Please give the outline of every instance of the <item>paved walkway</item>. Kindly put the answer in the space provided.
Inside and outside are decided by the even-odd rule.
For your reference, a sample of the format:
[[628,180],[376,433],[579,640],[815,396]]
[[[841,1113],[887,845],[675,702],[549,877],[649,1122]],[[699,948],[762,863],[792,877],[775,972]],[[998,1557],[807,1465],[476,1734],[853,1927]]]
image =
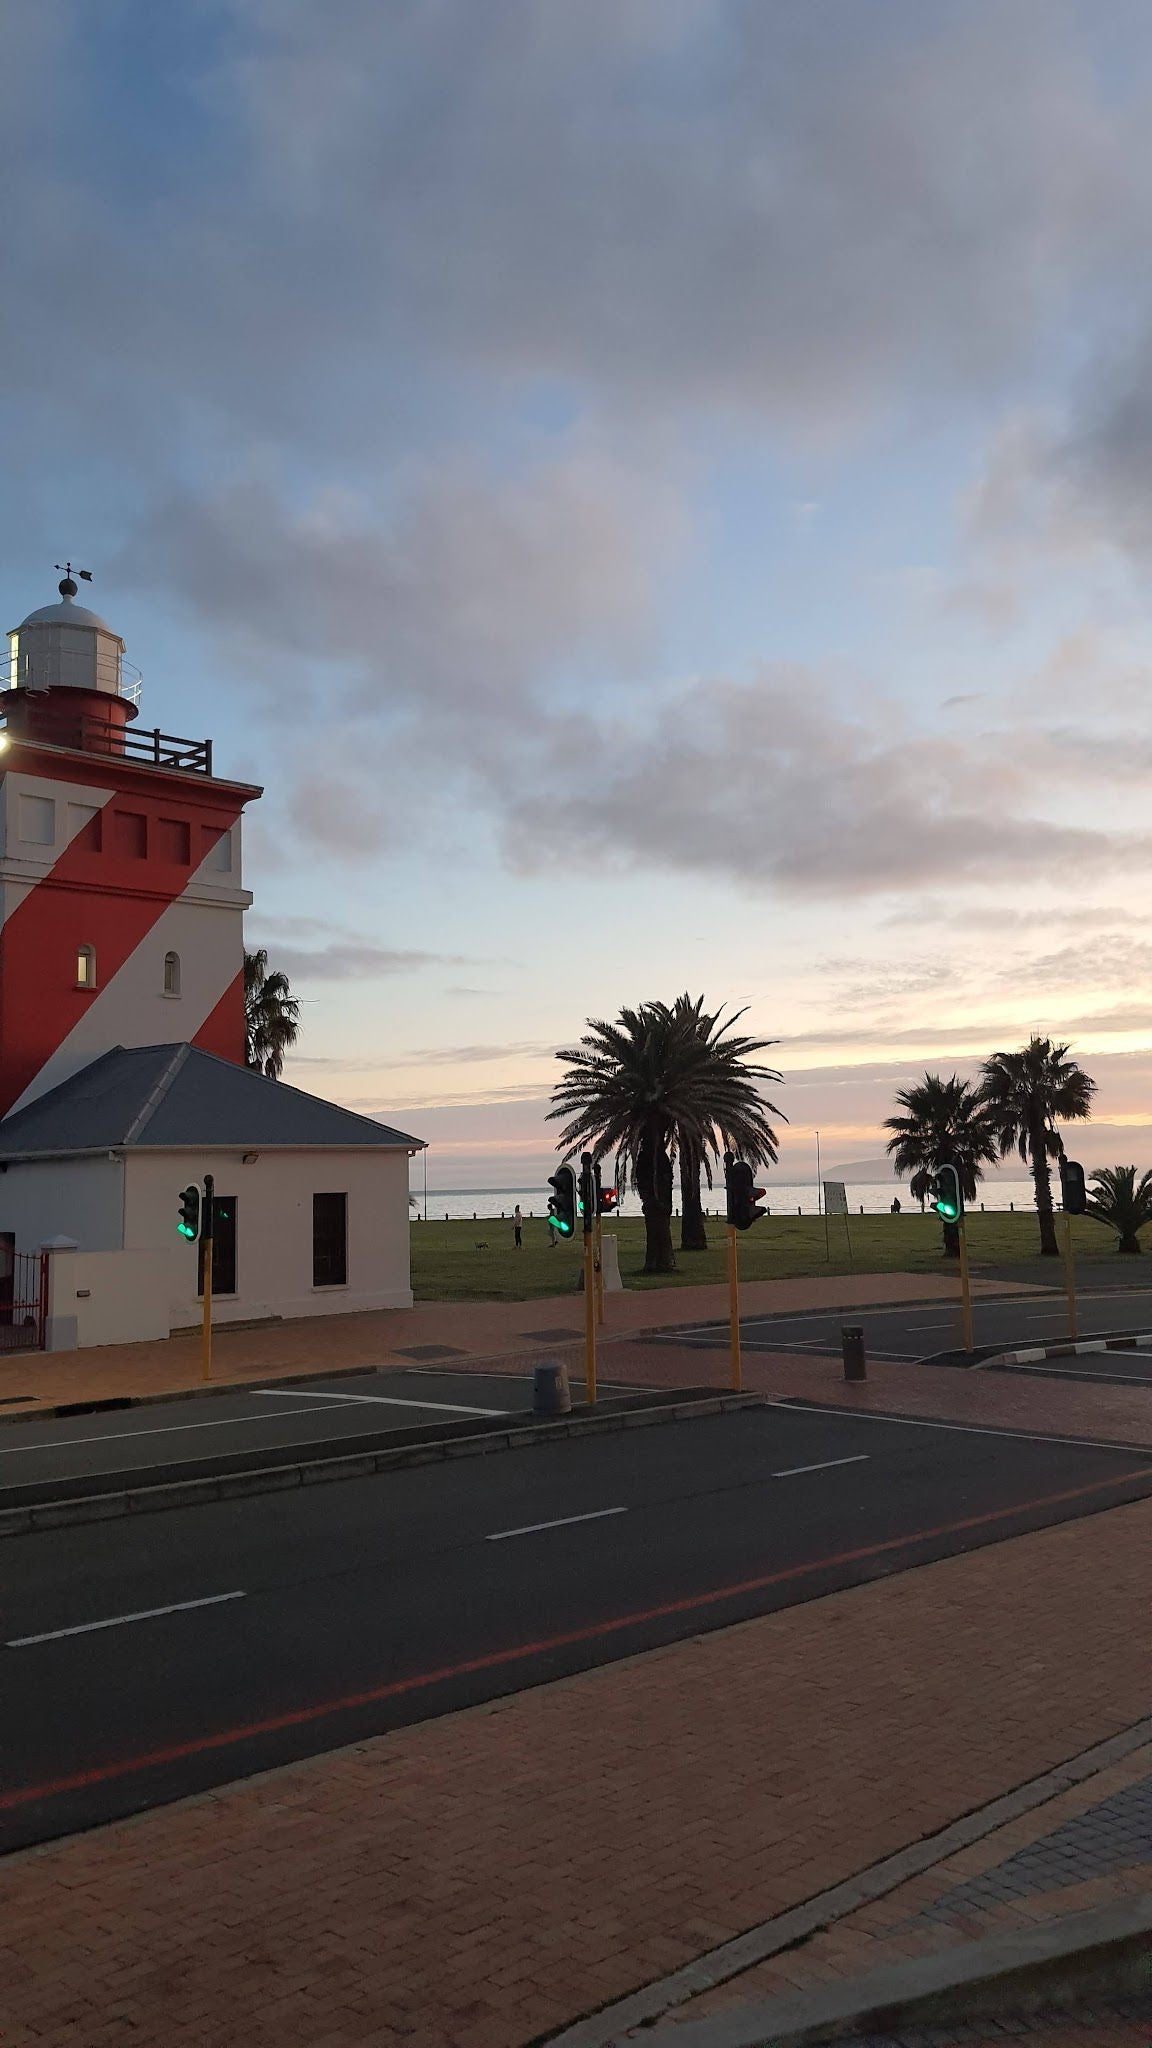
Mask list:
[[[678,2026],[742,2010],[750,2023],[766,2001],[848,1979],[978,1940],[1011,1933],[1152,1892],[1152,1741],[1147,1741],[1077,1785],[1005,1824],[873,1902],[845,1914],[810,1939],[680,2005],[658,2038],[674,2048]],[[1014,2016],[1011,2028],[973,2020],[969,2027],[919,2028],[863,2037],[874,2048],[890,2044],[998,2041],[1028,2031],[1047,2042],[1116,2039],[1145,2048],[1152,2038],[1152,1962],[1147,1997],[1100,2000],[1062,2018],[1050,2010]],[[651,2041],[648,2027],[626,2030],[621,2039]],[[1088,2026],[1110,2032],[1085,2035]]]
[[[581,1298],[568,1295],[524,1302],[420,1303],[412,1309],[303,1319],[216,1334],[212,1381],[223,1386],[273,1376],[327,1372],[386,1363],[409,1363],[433,1347],[456,1365],[465,1357],[540,1356],[542,1343],[554,1350],[557,1332],[579,1338],[583,1326]],[[119,1397],[137,1398],[182,1392],[202,1385],[199,1336],[187,1333],[154,1343],[97,1347],[83,1351],[15,1354],[0,1358],[0,1415],[33,1412],[38,1407]],[[956,1281],[948,1275],[885,1274],[755,1282],[741,1290],[744,1314],[861,1307],[894,1302],[956,1298]],[[727,1287],[712,1286],[627,1291],[609,1298],[607,1333],[611,1337],[710,1322],[727,1315]],[[985,1282],[985,1291],[1003,1294],[1013,1290]]]
[[[564,2029],[954,1823],[1135,1725],[1152,1712],[1147,1629],[1152,1500],[921,1568],[379,1739],[20,1856],[0,1865],[0,2039],[6,2048],[154,2048],[442,2048],[515,2048]],[[1128,1882],[1130,1865],[1115,1847],[1132,1814],[1109,1823],[1111,1848],[1083,1815],[1136,1794],[1150,1770],[1151,1730],[1123,1767],[1033,1815],[991,1855],[960,1857],[835,1932],[839,1947],[796,1953],[786,1967],[853,1968],[878,1945],[955,1939],[957,1920],[1036,1911],[1041,1897]]]

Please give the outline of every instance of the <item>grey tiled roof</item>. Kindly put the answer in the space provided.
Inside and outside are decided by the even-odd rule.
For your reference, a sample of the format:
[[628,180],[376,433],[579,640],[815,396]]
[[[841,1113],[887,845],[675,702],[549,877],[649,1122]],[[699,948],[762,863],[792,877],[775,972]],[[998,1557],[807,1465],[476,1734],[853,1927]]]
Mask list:
[[32,1103],[0,1121],[0,1159],[111,1149],[234,1146],[294,1146],[414,1148],[423,1142],[403,1132],[185,1044],[113,1049]]

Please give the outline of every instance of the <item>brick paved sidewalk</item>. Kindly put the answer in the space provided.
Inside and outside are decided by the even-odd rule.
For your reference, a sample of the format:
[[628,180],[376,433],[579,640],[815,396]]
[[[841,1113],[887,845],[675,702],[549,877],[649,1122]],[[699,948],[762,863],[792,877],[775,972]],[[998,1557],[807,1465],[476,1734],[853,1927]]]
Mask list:
[[[421,1303],[410,1309],[302,1319],[216,1333],[213,1383],[226,1386],[264,1377],[339,1371],[391,1362],[408,1364],[412,1353],[428,1346],[444,1347],[453,1369],[466,1358],[540,1357],[544,1330],[549,1353],[555,1349],[552,1332],[568,1329],[578,1339],[582,1330],[582,1309],[578,1296],[516,1302]],[[0,1415],[30,1413],[45,1405],[181,1392],[201,1386],[199,1335],[185,1334],[154,1343],[96,1347],[79,1352],[25,1353],[0,1357]],[[742,1290],[745,1314],[861,1307],[894,1302],[953,1299],[957,1283],[947,1275],[884,1274],[755,1282]],[[609,1298],[607,1336],[694,1325],[727,1315],[727,1288],[712,1286],[627,1291]],[[976,1282],[988,1292],[1034,1291]]]
[[[0,1867],[0,2039],[6,2048],[95,2048],[101,2043],[190,2048],[518,2048],[603,2007],[1128,1728],[1149,1714],[1148,1573],[1152,1502],[1139,1503],[900,1575],[422,1725],[11,1859]],[[933,1905],[932,1889],[900,1904],[905,1920]],[[977,1883],[979,1861],[953,1872],[953,1882]]]
[[[679,2007],[669,2020],[666,2038],[671,2048],[677,2026],[743,2008],[750,2019],[763,2001],[845,1980],[974,1941],[1011,1933],[1152,1892],[1152,1745],[1151,1741],[1079,1785],[1004,1826],[800,1944]],[[1152,2037],[1152,1963],[1150,1959],[1148,1996],[1107,2005],[1102,1999],[1086,2014],[1066,2020],[1069,2028],[1108,2024],[1138,2029],[1129,2036],[1143,2047]],[[994,2022],[972,2020],[970,2033],[957,2026],[864,2037],[876,2048],[889,2041],[1005,2040]],[[1059,2024],[1050,2011],[1010,2029],[1049,2033]],[[625,2032],[623,2040],[653,2039],[647,2028]]]

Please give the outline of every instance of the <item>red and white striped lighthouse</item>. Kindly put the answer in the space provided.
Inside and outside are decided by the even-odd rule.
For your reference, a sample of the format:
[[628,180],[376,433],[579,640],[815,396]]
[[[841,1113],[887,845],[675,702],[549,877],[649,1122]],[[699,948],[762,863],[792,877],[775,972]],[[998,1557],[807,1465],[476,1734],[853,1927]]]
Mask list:
[[215,777],[210,744],[138,728],[137,683],[128,681],[123,642],[95,613],[75,603],[77,587],[70,573],[59,583],[60,601],[34,612],[11,633],[7,683],[0,698],[0,1116],[27,1104],[113,1047],[187,1042],[241,1065],[244,1059],[242,913],[252,899],[242,886],[240,821],[244,805],[262,791]]

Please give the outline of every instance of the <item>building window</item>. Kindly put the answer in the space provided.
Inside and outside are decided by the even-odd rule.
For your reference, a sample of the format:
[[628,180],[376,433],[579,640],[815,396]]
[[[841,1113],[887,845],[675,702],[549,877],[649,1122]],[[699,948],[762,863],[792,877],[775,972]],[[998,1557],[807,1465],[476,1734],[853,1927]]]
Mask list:
[[117,810],[113,815],[113,834],[116,854],[131,859],[146,859],[148,852],[147,819],[145,814]]
[[161,817],[158,823],[158,851],[162,859],[183,866],[191,865],[191,828],[189,822]]
[[77,948],[75,968],[76,987],[86,989],[94,989],[96,985],[96,949],[90,945],[82,945]]
[[21,794],[19,808],[19,837],[27,844],[51,846],[55,843],[56,823],[56,808],[54,799],[26,794]]
[[347,1197],[345,1193],[315,1193],[313,1197],[313,1287],[342,1286],[347,1285]]
[[174,951],[169,951],[164,955],[163,974],[163,991],[166,996],[180,996],[181,971],[179,954]]
[[[234,1295],[237,1291],[237,1203],[234,1197],[215,1194],[213,1209],[213,1295]],[[203,1295],[204,1269],[204,1242],[201,1236],[198,1248],[198,1294]]]

